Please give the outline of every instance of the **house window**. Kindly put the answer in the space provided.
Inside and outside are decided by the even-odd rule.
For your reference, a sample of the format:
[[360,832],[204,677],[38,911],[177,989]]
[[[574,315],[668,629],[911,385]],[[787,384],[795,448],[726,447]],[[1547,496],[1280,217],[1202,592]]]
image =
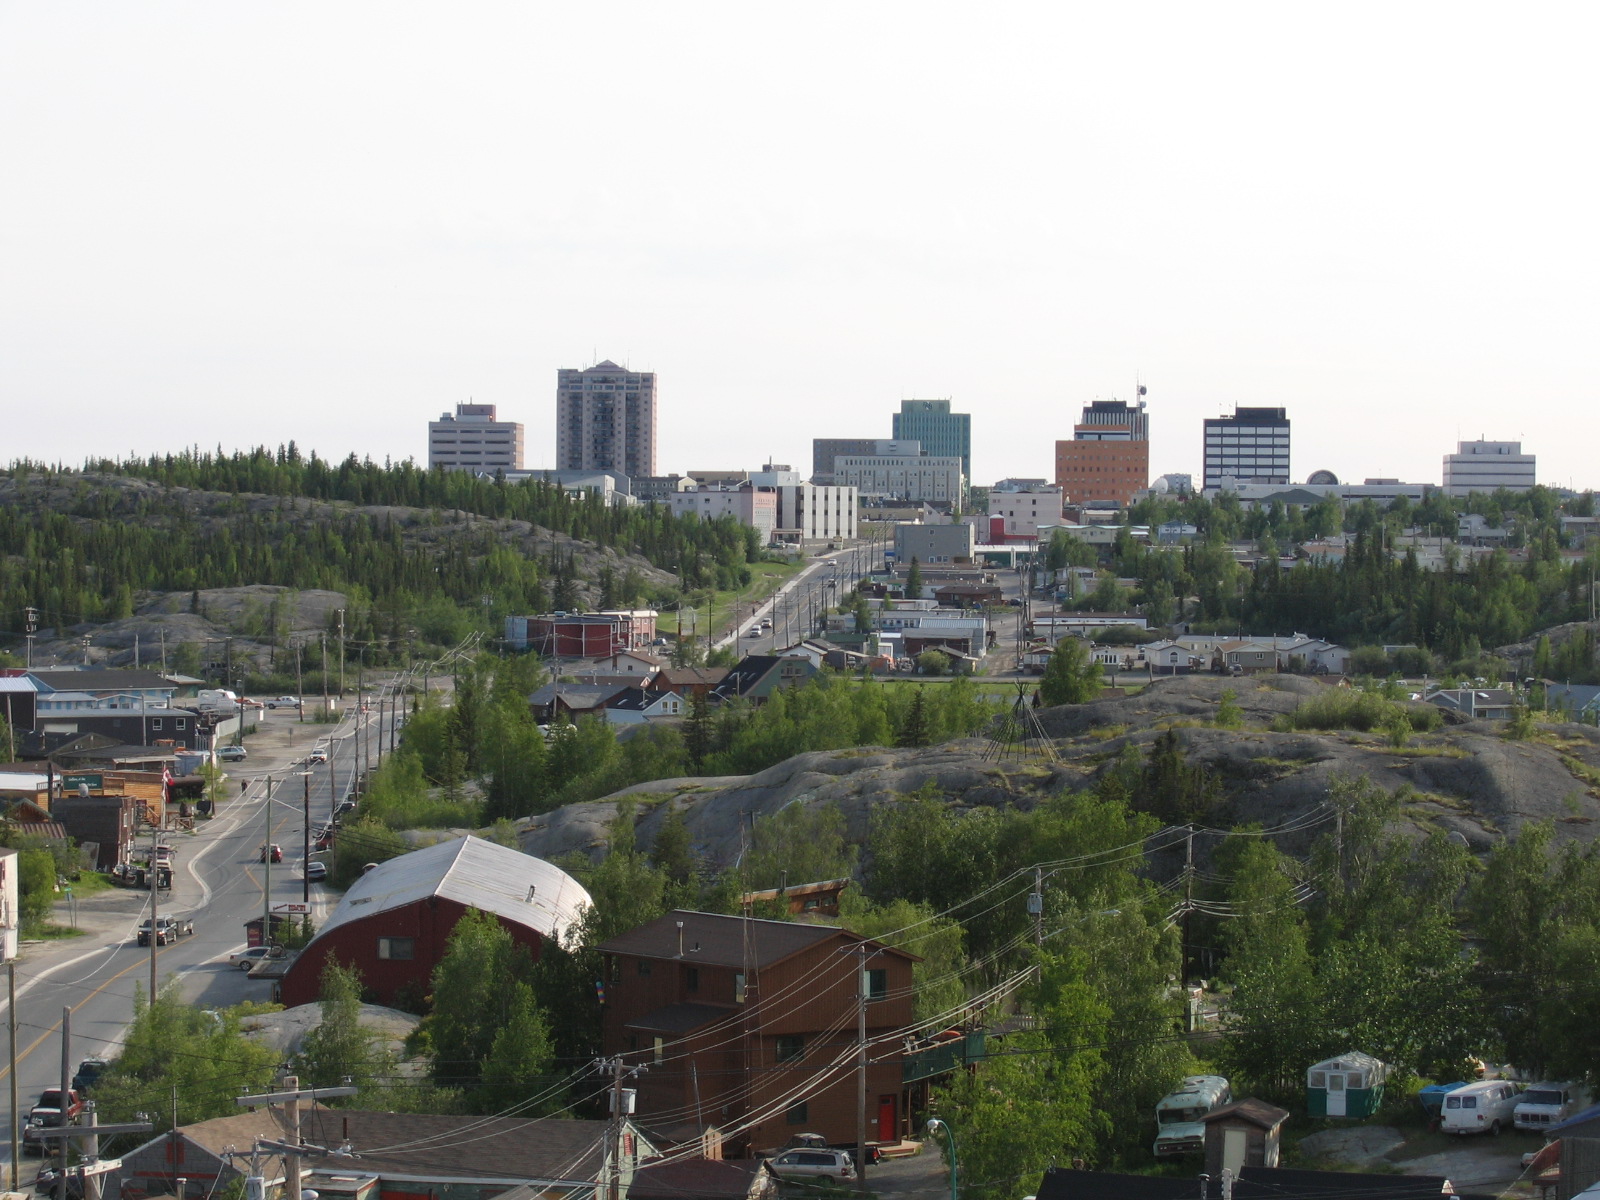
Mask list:
[[637,964],[637,974],[642,977],[647,977],[651,975],[651,963],[646,960],[640,960]]
[[380,960],[407,961],[415,958],[415,939],[408,937],[379,937],[377,941],[377,956]]
[[778,1063],[790,1063],[800,1061],[804,1056],[804,1034],[788,1034],[776,1036],[775,1059]]
[[746,978],[744,973],[740,972],[734,974],[733,998],[735,1003],[741,1004],[746,1002]]
[[694,967],[688,967],[685,973],[685,986],[687,991],[693,992],[698,991],[699,983],[699,975],[698,968]]
[[162,718],[152,718],[150,722],[151,728],[153,730],[162,730]]
[[808,1108],[804,1101],[787,1110],[786,1121],[788,1125],[804,1125],[809,1123]]
[[186,728],[186,718],[177,718],[175,721],[175,728],[180,731]]
[[883,968],[873,968],[865,971],[866,983],[866,999],[873,1001],[886,999],[888,994],[887,977],[887,970]]
[[653,1039],[653,1059],[654,1063],[659,1065],[663,1061],[664,1055],[664,1039],[658,1036]]

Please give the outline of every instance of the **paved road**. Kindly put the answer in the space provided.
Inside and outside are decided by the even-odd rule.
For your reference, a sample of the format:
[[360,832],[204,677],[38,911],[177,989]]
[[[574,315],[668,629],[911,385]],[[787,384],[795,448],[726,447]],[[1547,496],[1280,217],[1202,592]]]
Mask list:
[[[229,766],[224,800],[214,820],[198,822],[195,833],[167,833],[162,838],[176,850],[174,889],[159,896],[159,911],[192,917],[196,934],[156,950],[158,987],[176,978],[186,1001],[206,1009],[269,996],[270,982],[250,979],[226,958],[245,944],[244,922],[270,905],[299,903],[309,891],[314,921],[331,907],[332,899],[320,885],[304,881],[305,812],[308,793],[312,826],[318,826],[348,789],[358,753],[364,763],[387,751],[388,737],[378,735],[379,713],[375,705],[371,713],[351,713],[339,726],[300,724],[293,709],[265,713],[261,731],[246,739],[249,759]],[[71,1009],[70,1067],[89,1054],[114,1057],[133,1014],[136,996],[149,992],[151,950],[137,946],[137,926],[150,913],[148,892],[119,889],[81,901],[75,909],[80,938],[24,944],[16,972],[18,1118],[23,1117],[43,1089],[60,1083],[63,1009]],[[269,841],[282,845],[285,862],[265,865],[259,861],[260,846]],[[318,743],[332,747],[330,764],[305,766],[305,758]],[[0,1163],[10,1159],[8,1138],[0,1141]],[[68,905],[58,905],[56,921],[70,920]],[[0,1104],[7,1105],[8,1079]]]

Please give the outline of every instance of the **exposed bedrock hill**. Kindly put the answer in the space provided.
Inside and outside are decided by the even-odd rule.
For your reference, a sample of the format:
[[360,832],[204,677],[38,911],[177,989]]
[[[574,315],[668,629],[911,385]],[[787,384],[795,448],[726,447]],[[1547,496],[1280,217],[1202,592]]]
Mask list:
[[[1543,726],[1531,741],[1503,738],[1505,722],[1453,721],[1437,732],[1415,735],[1405,747],[1391,748],[1381,734],[1356,732],[1273,732],[1271,723],[1330,686],[1292,675],[1232,679],[1192,675],[1160,680],[1137,695],[1036,711],[1045,738],[1003,754],[986,738],[972,738],[923,749],[862,748],[804,753],[754,775],[654,781],[598,801],[572,805],[522,822],[521,845],[539,857],[601,851],[620,796],[634,797],[640,813],[639,841],[647,846],[670,806],[682,810],[697,851],[713,866],[728,866],[739,856],[741,819],[768,817],[789,804],[838,805],[853,841],[866,840],[872,811],[931,782],[957,809],[1012,805],[1028,809],[1049,795],[1091,786],[1128,743],[1142,750],[1166,729],[1174,730],[1189,763],[1203,763],[1220,775],[1228,800],[1218,815],[1219,823],[1281,825],[1321,804],[1333,776],[1364,776],[1387,790],[1410,789],[1404,811],[1413,828],[1458,831],[1479,852],[1531,821],[1554,820],[1559,837],[1591,841],[1600,812],[1600,729],[1570,724]],[[1225,730],[1212,725],[1224,692],[1231,689],[1244,713],[1243,727]]]

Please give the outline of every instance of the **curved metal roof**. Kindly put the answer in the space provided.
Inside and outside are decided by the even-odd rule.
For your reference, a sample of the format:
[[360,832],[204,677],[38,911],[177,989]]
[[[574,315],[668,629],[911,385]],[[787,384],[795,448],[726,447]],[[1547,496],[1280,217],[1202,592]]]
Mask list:
[[471,835],[457,840],[439,843],[381,863],[355,882],[319,930],[319,937],[342,925],[378,913],[392,910],[437,895],[535,929],[543,936],[560,939],[592,902],[588,893],[575,879],[546,861]]

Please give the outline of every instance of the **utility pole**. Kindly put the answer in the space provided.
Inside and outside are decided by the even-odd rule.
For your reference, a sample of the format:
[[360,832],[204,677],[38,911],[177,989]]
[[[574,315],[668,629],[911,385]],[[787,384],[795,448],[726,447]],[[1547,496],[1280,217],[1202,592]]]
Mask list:
[[[71,1040],[71,1006],[63,1006],[60,1064],[60,1092],[59,1107],[62,1125],[68,1124],[69,1098],[69,1089],[71,1078],[70,1044]],[[67,1182],[66,1178],[69,1155],[66,1140],[58,1142],[56,1200],[67,1200]]]
[[279,1142],[257,1139],[252,1148],[252,1175],[256,1186],[252,1188],[247,1185],[246,1200],[261,1200],[259,1153],[262,1146],[284,1153],[287,1173],[285,1200],[302,1200],[302,1177],[301,1160],[307,1148],[320,1155],[335,1153],[322,1147],[306,1147],[301,1138],[301,1103],[328,1097],[355,1096],[359,1089],[352,1086],[300,1089],[298,1077],[288,1076],[282,1080],[284,1090],[268,1093],[236,1097],[236,1104],[242,1108],[282,1105],[289,1130],[287,1141]]
[[308,766],[302,773],[303,783],[303,815],[304,831],[303,880],[303,903],[309,905],[309,882],[308,869],[311,851],[311,843],[309,823],[310,819],[310,785],[311,771]]
[[263,803],[264,823],[264,837],[262,855],[264,867],[263,892],[263,916],[262,945],[270,945],[271,939],[270,885],[272,858],[271,841],[271,811],[273,780],[269,774],[266,778],[266,789]]
[[339,639],[339,694],[342,700],[345,685],[344,674],[345,650],[345,609],[337,609],[338,617]]
[[867,1157],[866,1146],[868,1077],[867,1070],[866,1008],[868,987],[867,960],[877,954],[877,950],[863,945],[840,947],[839,952],[856,958],[856,974],[858,1021],[857,1062],[857,1144],[856,1148],[857,1188],[865,1192]]
[[8,981],[7,989],[8,1005],[9,1066],[10,1120],[11,1137],[10,1150],[10,1190],[18,1191],[18,1174],[20,1154],[19,1137],[19,1107],[16,1041],[17,1025],[15,1004],[16,994],[16,963],[13,957],[7,961]]
[[[32,666],[32,652],[35,635],[37,631],[38,612],[36,608],[29,606],[24,609],[25,622],[24,623],[26,650],[26,665],[29,670]],[[15,1155],[13,1155],[13,1186],[15,1183]]]
[[[99,1176],[120,1168],[120,1161],[102,1165],[98,1158],[99,1136],[132,1133],[146,1133],[153,1128],[149,1121],[102,1125],[98,1123],[93,1100],[85,1104],[85,1124],[80,1126],[66,1124],[56,1127],[35,1129],[36,1136],[47,1142],[60,1142],[60,1161],[64,1163],[68,1159],[67,1142],[74,1140],[86,1141],[84,1161],[76,1168],[79,1178],[85,1185],[84,1194],[87,1200],[98,1200],[100,1190]],[[64,1166],[58,1175],[57,1197],[65,1197],[67,1174]],[[17,1159],[13,1157],[12,1165],[13,1177],[17,1169]]]
[[625,1074],[637,1074],[646,1069],[642,1066],[626,1067],[620,1054],[609,1059],[598,1060],[596,1064],[602,1071],[608,1069],[612,1071],[611,1102],[611,1121],[607,1136],[610,1147],[610,1168],[607,1174],[607,1200],[620,1200],[624,1140],[628,1117],[633,1111],[633,1093],[622,1086]]
[[1034,937],[1036,948],[1042,949],[1044,934],[1043,873],[1041,867],[1035,866],[1034,871],[1034,888],[1028,899],[1028,910],[1034,917]]
[[148,877],[151,892],[149,948],[150,952],[149,971],[149,991],[147,1002],[150,1006],[154,1005],[157,993],[158,974],[157,957],[157,942],[159,891],[159,869],[157,848],[159,834],[156,827],[152,825],[151,832],[152,839]]
[[1180,986],[1188,987],[1189,971],[1189,956],[1193,907],[1193,883],[1194,879],[1193,850],[1195,827],[1191,824],[1186,827],[1186,851],[1184,875],[1185,881],[1185,891],[1184,908],[1180,950]]

